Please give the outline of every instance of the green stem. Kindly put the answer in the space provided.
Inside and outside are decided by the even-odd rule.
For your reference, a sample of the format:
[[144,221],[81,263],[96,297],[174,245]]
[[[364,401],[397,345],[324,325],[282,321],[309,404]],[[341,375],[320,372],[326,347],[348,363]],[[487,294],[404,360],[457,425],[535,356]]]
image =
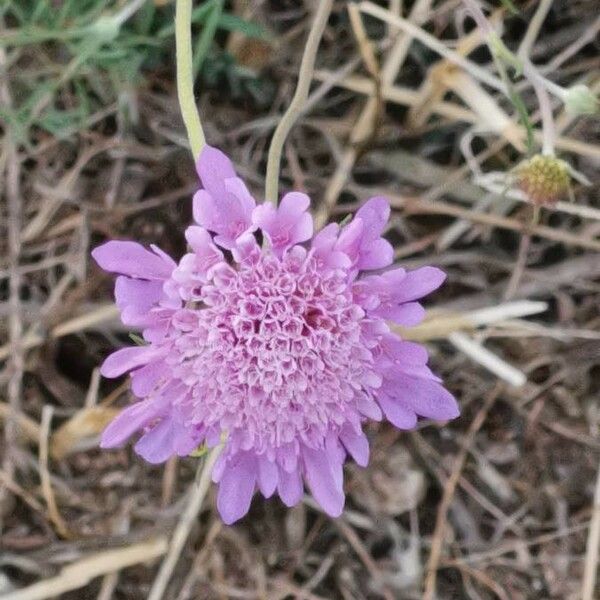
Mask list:
[[286,137],[298,118],[304,110],[311,84],[318,47],[333,5],[333,0],[321,0],[318,5],[307,41],[301,63],[296,90],[288,109],[281,119],[274,133],[269,150],[267,165],[265,197],[266,201],[271,202],[276,205],[278,200],[278,188],[281,156]]
[[176,0],[175,30],[177,73],[177,88],[180,108],[193,156],[197,159],[206,142],[195,100],[194,93],[193,65],[191,28],[192,0]]

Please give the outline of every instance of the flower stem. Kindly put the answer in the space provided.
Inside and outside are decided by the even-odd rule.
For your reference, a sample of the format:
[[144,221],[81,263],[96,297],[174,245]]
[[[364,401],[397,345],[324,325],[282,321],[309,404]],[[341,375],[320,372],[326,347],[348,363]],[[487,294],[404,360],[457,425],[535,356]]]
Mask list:
[[194,96],[194,88],[192,49],[191,26],[192,0],[176,0],[175,32],[176,46],[177,88],[180,108],[193,156],[197,159],[205,143],[205,138]]
[[553,0],[541,0],[532,19],[530,20],[528,28],[525,35],[522,40],[517,53],[521,59],[528,59],[530,55],[533,46],[543,23],[547,15],[553,4]]
[[547,155],[554,155],[555,131],[555,127],[551,100],[547,90],[544,84],[545,80],[537,71],[527,58],[523,64],[523,75],[531,82],[539,104],[542,122],[542,154]]
[[266,177],[265,199],[276,205],[278,200],[278,188],[281,157],[285,140],[289,132],[303,111],[307,100],[313,73],[316,56],[319,44],[332,8],[333,0],[321,0],[318,5],[307,41],[301,63],[296,91],[286,112],[281,119],[274,133],[269,150]]

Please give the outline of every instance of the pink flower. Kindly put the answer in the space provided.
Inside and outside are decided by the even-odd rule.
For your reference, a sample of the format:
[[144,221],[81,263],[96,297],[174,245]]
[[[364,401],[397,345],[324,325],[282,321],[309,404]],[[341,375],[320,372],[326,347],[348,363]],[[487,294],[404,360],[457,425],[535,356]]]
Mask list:
[[[217,505],[224,522],[231,523],[246,515],[256,489],[268,498],[276,493],[288,507],[300,502],[305,484],[326,513],[338,517],[344,506],[343,465],[348,455],[363,467],[369,462],[369,443],[361,427],[367,419],[387,419],[402,430],[414,427],[418,416],[446,420],[459,415],[456,401],[427,366],[428,354],[423,347],[403,340],[391,331],[386,321],[412,326],[422,318],[423,310],[418,300],[438,287],[446,277],[440,270],[428,267],[408,272],[399,268],[379,273],[363,274],[392,264],[392,247],[381,236],[390,213],[384,198],[370,199],[347,226],[328,225],[305,246],[313,233],[308,197],[297,192],[286,195],[278,209],[267,205],[256,206],[225,155],[212,148],[204,149],[197,167],[205,187],[194,197],[195,224],[185,232],[191,250],[177,264],[156,248],[151,252],[132,242],[107,242],[92,253],[102,268],[117,273],[117,300],[125,324],[141,327],[148,346],[120,349],[106,359],[101,372],[109,378],[131,372],[133,393],[141,399],[125,410],[104,430],[102,447],[118,447],[138,431],[143,432],[134,449],[149,462],[159,463],[174,455],[186,456],[203,442],[210,447],[227,440],[211,476],[219,485]],[[258,228],[267,244],[261,248],[254,235]]]

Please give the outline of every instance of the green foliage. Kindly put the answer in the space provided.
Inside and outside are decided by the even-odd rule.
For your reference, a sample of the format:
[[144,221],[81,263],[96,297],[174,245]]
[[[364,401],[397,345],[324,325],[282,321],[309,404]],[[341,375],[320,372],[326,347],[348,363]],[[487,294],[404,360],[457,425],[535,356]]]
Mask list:
[[[12,108],[0,107],[0,116],[5,120],[22,143],[28,144],[31,127],[39,127],[56,136],[68,135],[85,125],[92,114],[118,99],[123,91],[139,84],[145,69],[170,62],[174,44],[174,3],[159,8],[152,0],[147,0],[131,17],[127,12],[132,0],[126,2],[114,0],[63,0],[57,4],[54,0],[3,0],[0,12],[8,28],[0,39],[0,46],[5,48],[9,56],[9,63],[20,59],[27,63],[27,69],[13,69],[11,87],[14,99],[24,99]],[[207,0],[195,8],[192,18],[196,36],[194,67],[197,73],[220,53],[213,53],[215,36],[219,29],[241,32],[248,36],[266,38],[264,28],[224,12],[224,0]]]

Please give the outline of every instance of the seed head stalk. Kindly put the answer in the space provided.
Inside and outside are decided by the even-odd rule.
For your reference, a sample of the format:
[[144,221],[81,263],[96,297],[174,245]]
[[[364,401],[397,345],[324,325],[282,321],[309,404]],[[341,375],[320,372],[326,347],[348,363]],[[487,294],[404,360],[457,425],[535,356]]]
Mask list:
[[318,5],[307,41],[301,63],[296,91],[287,110],[281,119],[274,133],[269,150],[267,163],[265,197],[266,201],[277,205],[281,157],[285,140],[289,132],[304,110],[310,89],[318,47],[333,5],[333,0],[321,0]]

